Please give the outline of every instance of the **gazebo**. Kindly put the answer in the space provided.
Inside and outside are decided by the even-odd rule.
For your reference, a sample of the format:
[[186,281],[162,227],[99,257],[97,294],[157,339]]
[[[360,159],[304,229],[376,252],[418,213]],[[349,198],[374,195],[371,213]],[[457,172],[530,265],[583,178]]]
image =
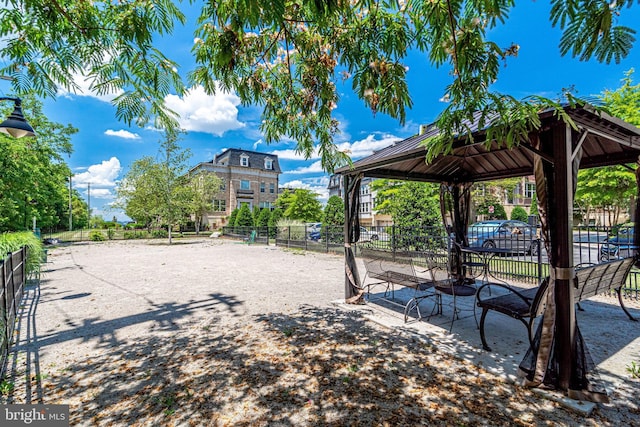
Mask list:
[[[453,141],[451,153],[437,156],[427,163],[425,141],[438,134],[438,129],[432,126],[420,133],[383,149],[336,171],[343,176],[345,192],[345,300],[350,303],[363,303],[363,293],[352,247],[359,239],[358,215],[360,182],[363,177],[371,177],[440,183],[443,219],[458,243],[465,244],[470,212],[470,188],[472,183],[502,178],[534,175],[543,241],[548,255],[550,276],[548,299],[536,342],[526,358],[530,364],[524,370],[528,373],[526,383],[531,386],[544,384],[566,392],[569,397],[585,400],[606,401],[606,395],[593,387],[587,362],[588,352],[579,332],[573,302],[573,280],[575,276],[572,228],[573,201],[579,169],[613,165],[638,164],[640,157],[640,129],[586,105],[575,107],[566,106],[563,111],[573,123],[554,110],[539,112],[540,128],[529,134],[528,141],[510,149],[497,141],[486,141],[486,128],[480,128],[477,123],[468,123],[473,137],[471,144],[466,137]],[[634,246],[640,244],[640,197],[636,197]],[[636,167],[636,179],[640,184],[640,169]]]

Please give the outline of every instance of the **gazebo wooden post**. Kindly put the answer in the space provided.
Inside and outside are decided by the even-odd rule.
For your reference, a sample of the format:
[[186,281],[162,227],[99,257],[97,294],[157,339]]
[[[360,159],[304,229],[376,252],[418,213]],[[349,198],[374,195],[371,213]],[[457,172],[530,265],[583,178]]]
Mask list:
[[551,133],[551,142],[554,160],[555,186],[554,198],[555,212],[555,249],[557,263],[556,274],[556,292],[555,296],[556,310],[556,336],[555,351],[557,356],[559,373],[558,385],[561,390],[569,390],[572,371],[575,360],[575,333],[576,323],[572,283],[574,274],[573,261],[573,237],[572,233],[573,213],[573,196],[574,192],[572,154],[572,136],[571,127],[559,121],[554,127]]
[[[344,203],[344,213],[345,217],[344,228],[344,240],[345,244],[349,243],[351,232],[351,226],[352,222],[350,218],[351,211],[350,206],[351,199],[349,191],[351,187],[350,180],[354,179],[348,174],[343,175]],[[348,266],[345,270],[345,300],[355,296],[349,275]],[[348,261],[347,247],[345,245],[345,263],[347,267],[349,260]]]

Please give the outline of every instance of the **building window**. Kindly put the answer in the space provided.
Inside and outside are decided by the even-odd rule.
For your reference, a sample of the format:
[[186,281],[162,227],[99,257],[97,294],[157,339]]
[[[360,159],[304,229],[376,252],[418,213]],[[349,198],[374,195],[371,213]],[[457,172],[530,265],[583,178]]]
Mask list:
[[269,186],[269,193],[274,194],[275,192],[275,185],[274,183],[270,183]]
[[248,180],[241,180],[240,183],[240,189],[243,190],[250,190],[250,181]]
[[273,210],[273,203],[269,202],[260,202],[259,204],[259,208],[262,209],[266,208],[272,210]]
[[218,212],[222,212],[226,211],[226,200],[213,200],[213,211]]
[[525,183],[525,198],[533,198],[533,196],[535,193],[535,183]]
[[265,193],[266,191],[266,187],[265,182],[261,182],[260,185],[260,193]]
[[248,167],[249,165],[249,157],[245,155],[242,155],[240,158],[240,165],[244,167]]
[[367,202],[368,203],[361,203],[360,206],[360,213],[369,213],[371,210],[371,203]]
[[265,158],[264,163],[264,168],[267,170],[272,170],[273,168],[273,162],[271,158]]
[[226,182],[223,178],[223,180],[221,180],[220,189],[222,191],[224,191],[226,188]]
[[367,185],[365,185],[361,187],[361,195],[365,195],[369,194],[369,186]]

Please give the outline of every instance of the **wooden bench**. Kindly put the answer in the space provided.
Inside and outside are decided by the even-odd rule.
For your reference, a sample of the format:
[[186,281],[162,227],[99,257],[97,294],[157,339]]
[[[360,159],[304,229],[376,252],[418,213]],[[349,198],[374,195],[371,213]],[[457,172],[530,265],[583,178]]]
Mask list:
[[[495,283],[485,284],[478,289],[477,298],[477,306],[482,309],[479,327],[483,348],[488,351],[492,351],[485,340],[484,324],[487,313],[492,310],[519,320],[524,324],[528,331],[529,343],[533,342],[533,325],[535,318],[542,314],[545,304],[549,278],[547,277],[539,287],[523,290],[518,290],[505,285]],[[621,290],[634,263],[635,258],[625,258],[625,259],[602,263],[583,268],[576,269],[576,276],[574,280],[574,303],[578,304],[579,302],[600,294],[616,290],[621,308],[632,321],[636,320],[626,308],[622,298]],[[482,298],[488,289],[504,289],[507,293]]]
[[434,296],[433,283],[426,278],[417,276],[415,266],[416,260],[420,258],[419,254],[407,252],[389,252],[360,247],[360,253],[366,269],[365,277],[362,284],[366,283],[367,276],[375,282],[364,285],[370,300],[371,288],[377,285],[387,285],[382,298],[386,298],[391,295],[390,301],[395,303],[394,294],[394,287],[398,286],[413,289],[414,293],[404,307],[404,321],[407,322],[410,312],[415,308],[418,320],[422,318],[420,311],[419,304],[423,299]]

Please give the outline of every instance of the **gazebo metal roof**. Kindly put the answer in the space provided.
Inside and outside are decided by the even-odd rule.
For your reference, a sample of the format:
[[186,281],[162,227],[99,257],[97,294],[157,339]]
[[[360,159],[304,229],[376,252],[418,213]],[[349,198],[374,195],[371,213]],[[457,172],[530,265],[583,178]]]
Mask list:
[[[340,168],[336,172],[342,175],[360,173],[369,177],[435,182],[474,182],[529,175],[533,173],[533,159],[535,150],[528,143],[523,143],[516,147],[509,149],[499,146],[494,140],[488,147],[485,138],[485,129],[478,129],[477,121],[470,125],[474,138],[474,143],[470,144],[464,138],[454,142],[452,152],[446,155],[440,155],[427,164],[425,160],[426,150],[424,143],[428,138],[438,135],[438,129],[431,125],[424,133],[413,136],[389,146],[353,163],[352,167],[348,166]],[[583,151],[580,168],[587,168],[636,162],[640,153],[640,129],[605,113],[597,113],[590,107],[566,108],[567,113],[578,127]],[[545,111],[540,114],[542,125],[540,132],[559,120],[552,111]]]

